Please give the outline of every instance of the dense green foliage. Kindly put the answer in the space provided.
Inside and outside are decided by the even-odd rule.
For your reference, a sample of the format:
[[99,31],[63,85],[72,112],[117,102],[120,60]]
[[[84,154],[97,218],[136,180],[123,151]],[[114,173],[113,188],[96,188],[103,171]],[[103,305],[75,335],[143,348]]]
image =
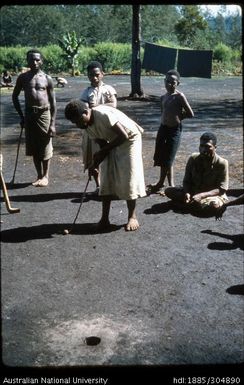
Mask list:
[[[117,71],[129,71],[131,66],[132,12],[132,5],[93,4],[85,5],[13,5],[1,7],[1,47],[0,71],[6,68],[17,72],[21,67],[26,66],[25,54],[27,49],[35,47],[41,49],[45,57],[45,70],[55,73],[68,72],[72,67],[74,72],[84,72],[89,60],[97,60],[101,61],[106,72]],[[241,16],[237,14],[230,16],[220,11],[215,18],[208,12],[203,13],[198,5],[141,5],[141,30],[142,50],[143,52],[143,42],[151,42],[172,47],[198,49],[212,49],[214,53],[214,68],[223,70],[223,65],[228,65],[228,71],[233,71],[234,67],[240,68],[233,72],[240,71],[241,66],[242,32]],[[73,46],[74,57],[67,52],[61,42],[67,34],[74,34],[76,40],[80,42],[75,53]]]
[[[75,74],[86,73],[86,68],[89,61],[96,60],[100,61],[103,64],[104,72],[127,72],[130,70],[131,60],[131,44],[99,43],[91,47],[86,47],[82,45],[79,47],[79,51],[76,58],[77,61]],[[49,73],[56,74],[63,72],[69,73],[71,68],[60,46],[52,44],[52,45],[36,47],[42,52],[44,59],[43,70]],[[32,47],[28,46],[23,47],[7,47],[9,48],[0,47],[0,71],[2,72],[6,67],[12,72],[19,73],[21,69],[27,65],[26,58],[26,52]]]
[[[132,24],[132,5],[61,5],[13,5],[1,7],[1,46],[43,46],[49,44],[55,44],[66,32],[75,31],[76,35],[83,38],[86,46],[90,46],[102,42],[131,43]],[[219,12],[215,18],[208,12],[203,13],[199,6],[195,5],[191,6],[161,5],[156,5],[141,5],[141,24],[142,40],[152,42],[162,39],[180,43],[185,45],[192,44],[192,37],[200,33],[203,39],[202,50],[207,42],[209,49],[220,42],[235,48],[241,49],[241,15],[223,16],[223,12]]]
[[[131,66],[131,44],[99,43],[91,47],[86,47],[81,45],[76,58],[77,64],[74,75],[86,74],[86,68],[89,61],[96,60],[101,62],[106,73],[129,73]],[[227,72],[237,75],[241,75],[241,61],[240,52],[221,43],[216,46],[213,52],[213,74],[218,74]],[[37,48],[43,53],[44,59],[43,70],[51,74],[66,73],[70,73],[71,68],[69,63],[66,59],[60,46],[54,44]],[[18,73],[21,69],[27,65],[26,60],[26,53],[31,47],[27,46],[25,47],[7,47],[9,48],[0,47],[0,72],[7,68],[13,73]],[[167,41],[158,41],[157,44],[167,46]],[[143,58],[143,47],[140,54]]]

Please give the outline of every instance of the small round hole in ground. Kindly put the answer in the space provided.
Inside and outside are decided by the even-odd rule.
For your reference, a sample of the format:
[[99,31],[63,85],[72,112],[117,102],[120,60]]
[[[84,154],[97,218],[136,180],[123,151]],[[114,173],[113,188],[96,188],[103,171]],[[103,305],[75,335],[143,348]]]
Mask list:
[[97,345],[101,342],[101,338],[100,338],[96,336],[90,336],[85,338],[85,343],[89,346],[93,346]]

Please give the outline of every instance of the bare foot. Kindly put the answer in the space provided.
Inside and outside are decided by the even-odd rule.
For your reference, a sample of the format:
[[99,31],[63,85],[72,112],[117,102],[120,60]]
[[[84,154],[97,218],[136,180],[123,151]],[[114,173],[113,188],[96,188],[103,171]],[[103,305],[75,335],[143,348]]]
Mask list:
[[139,228],[139,224],[136,218],[130,218],[128,222],[125,226],[125,230],[128,231],[134,231],[138,229]]
[[46,187],[48,184],[48,178],[44,176],[40,181],[39,179],[39,182],[37,186],[42,187]]
[[111,224],[110,224],[109,220],[101,220],[96,224],[95,225],[96,230],[100,231],[103,230],[104,230],[110,227]]
[[157,194],[161,192],[160,191],[163,186],[160,186],[158,183],[153,185],[151,184],[147,185],[147,187],[146,191],[147,195],[153,194]]
[[34,186],[38,186],[41,179],[37,179],[36,181],[31,184]]

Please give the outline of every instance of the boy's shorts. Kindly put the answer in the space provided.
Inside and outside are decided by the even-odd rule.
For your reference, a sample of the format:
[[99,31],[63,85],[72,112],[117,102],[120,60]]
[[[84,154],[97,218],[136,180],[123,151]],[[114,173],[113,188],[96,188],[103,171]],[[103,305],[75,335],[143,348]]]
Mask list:
[[181,136],[182,130],[182,125],[180,124],[175,127],[168,127],[165,125],[161,125],[158,131],[156,139],[155,149],[154,158],[153,156],[154,162],[154,166],[159,166],[170,167],[173,165],[176,155],[178,149],[180,145]]

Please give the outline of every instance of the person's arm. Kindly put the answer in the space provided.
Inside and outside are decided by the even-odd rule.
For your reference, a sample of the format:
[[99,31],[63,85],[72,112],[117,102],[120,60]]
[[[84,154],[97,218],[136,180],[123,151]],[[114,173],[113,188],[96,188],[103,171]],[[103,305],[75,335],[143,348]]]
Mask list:
[[47,76],[48,85],[47,90],[50,107],[51,119],[50,121],[49,132],[48,132],[50,136],[54,136],[56,132],[55,124],[56,118],[56,100],[54,90],[53,82],[50,76]]
[[19,100],[19,95],[20,93],[23,89],[23,84],[22,77],[24,76],[19,75],[19,76],[17,79],[16,84],[13,91],[12,98],[13,104],[16,110],[20,117],[20,123],[21,127],[24,127],[24,115],[21,108]]
[[123,126],[118,122],[112,127],[114,132],[116,133],[116,137],[110,142],[107,143],[103,146],[101,150],[96,153],[95,153],[93,158],[94,160],[93,168],[97,168],[100,163],[102,162],[112,149],[122,144],[126,140],[128,139],[128,135]]
[[191,107],[184,94],[182,92],[181,95],[182,107],[183,107],[181,119],[182,120],[186,118],[192,118],[194,117],[194,113]]
[[107,143],[107,141],[103,139],[95,139],[94,141],[101,147],[99,148],[103,148]]
[[199,193],[192,196],[190,201],[191,203],[195,202],[199,202],[203,199],[208,197],[212,197],[217,196],[224,193],[226,191],[216,188],[218,189],[209,190],[211,191],[203,192]]
[[191,172],[193,164],[193,159],[194,158],[190,157],[187,162],[185,169],[185,173],[183,181],[183,188],[185,195],[184,199],[185,203],[189,203],[191,199],[191,195],[190,193],[192,185],[192,172]]
[[222,206],[220,207],[216,213],[215,218],[217,220],[221,220],[223,215],[227,208],[227,207],[232,206],[240,205],[244,204],[244,194],[242,194],[242,195],[235,199],[231,201],[224,202]]
[[110,102],[108,102],[104,104],[115,108],[117,107],[117,99],[115,94],[111,94],[109,101]]
[[203,199],[208,197],[212,197],[220,195],[222,195],[227,192],[228,188],[229,179],[228,172],[228,161],[224,159],[223,163],[218,165],[218,178],[216,181],[216,188],[209,191],[202,192],[194,195],[191,200],[193,202],[200,202],[202,198]]
[[244,194],[242,194],[242,195],[235,199],[231,201],[226,202],[225,205],[226,207],[240,205],[244,204]]

